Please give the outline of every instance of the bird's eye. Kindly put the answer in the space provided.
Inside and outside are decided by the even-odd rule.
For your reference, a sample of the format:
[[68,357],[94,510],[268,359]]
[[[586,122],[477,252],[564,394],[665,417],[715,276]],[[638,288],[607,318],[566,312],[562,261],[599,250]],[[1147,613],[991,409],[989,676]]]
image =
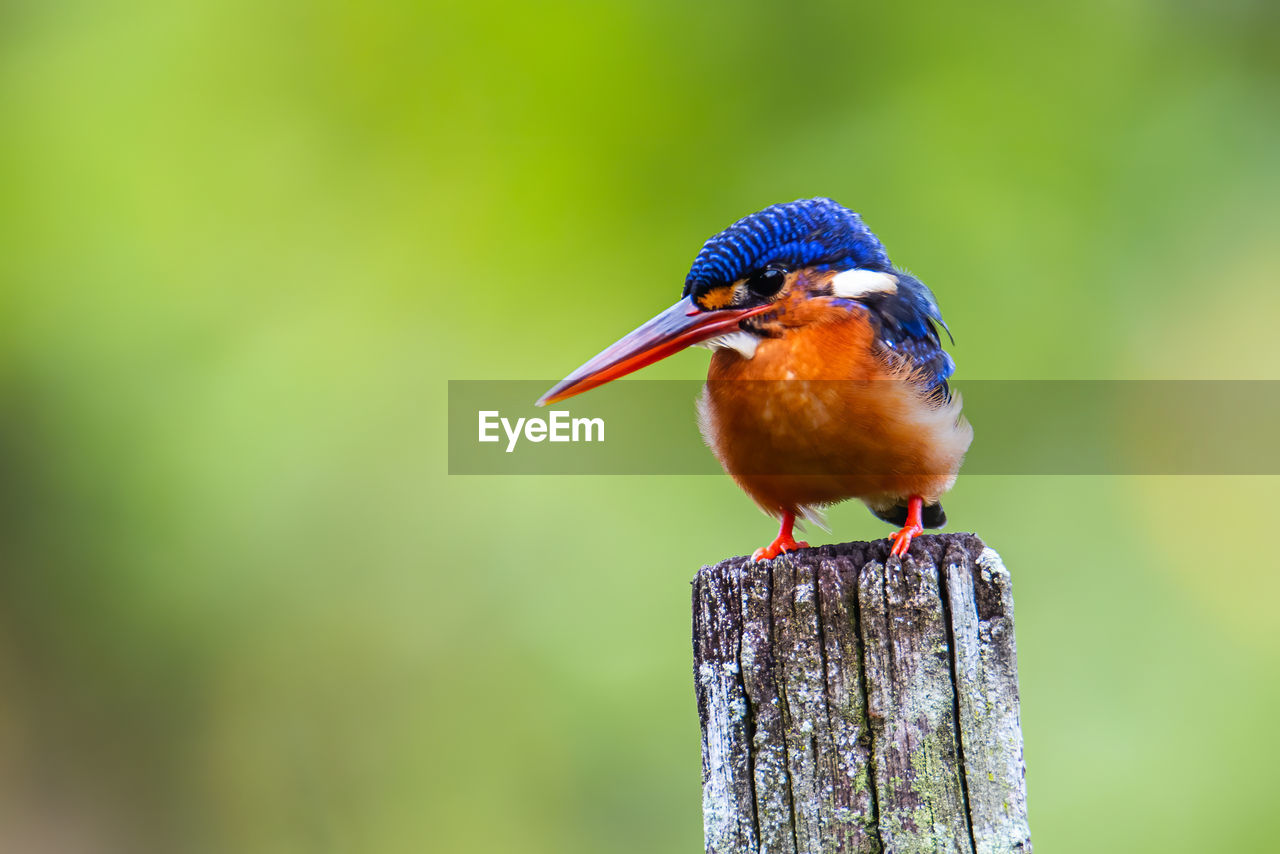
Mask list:
[[762,297],[771,297],[778,293],[785,283],[787,274],[785,270],[777,267],[769,267],[755,273],[748,278],[746,282],[747,287],[754,295]]

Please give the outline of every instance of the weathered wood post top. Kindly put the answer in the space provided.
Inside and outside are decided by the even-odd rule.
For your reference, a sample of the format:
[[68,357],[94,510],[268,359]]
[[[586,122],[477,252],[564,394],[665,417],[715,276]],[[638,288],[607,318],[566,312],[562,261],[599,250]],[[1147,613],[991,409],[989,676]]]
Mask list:
[[906,559],[888,558],[888,541],[846,543],[801,550],[764,563],[737,557],[700,570],[693,584],[694,670],[702,732],[703,802],[706,850],[715,854],[866,852],[961,852],[965,854],[1030,853],[1010,578],[998,555],[970,533],[917,537]]

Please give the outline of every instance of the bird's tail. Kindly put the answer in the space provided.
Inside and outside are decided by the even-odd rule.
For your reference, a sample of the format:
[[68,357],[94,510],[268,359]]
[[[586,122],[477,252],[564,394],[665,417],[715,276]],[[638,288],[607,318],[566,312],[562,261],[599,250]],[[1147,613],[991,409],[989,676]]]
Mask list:
[[[869,508],[876,517],[884,521],[897,526],[905,526],[908,513],[908,506],[904,503],[883,509]],[[940,503],[934,503],[923,507],[921,521],[924,528],[933,529],[945,527],[946,521],[946,515]]]

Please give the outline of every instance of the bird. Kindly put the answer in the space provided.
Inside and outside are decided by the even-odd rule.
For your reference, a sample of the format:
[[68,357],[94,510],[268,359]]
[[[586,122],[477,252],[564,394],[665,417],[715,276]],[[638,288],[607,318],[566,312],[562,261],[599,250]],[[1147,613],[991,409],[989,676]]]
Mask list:
[[780,528],[774,540],[751,555],[758,562],[809,546],[793,537],[797,518],[824,526],[822,510],[841,501],[858,498],[879,518],[899,528],[889,535],[891,556],[907,556],[914,537],[947,521],[939,499],[952,488],[974,433],[950,384],[956,364],[943,347],[938,327],[951,336],[931,289],[891,261],[884,246],[858,213],[827,197],[772,205],[740,219],[706,240],[687,273],[681,299],[573,371],[536,401],[542,407],[595,388],[697,344],[713,351],[698,407],[700,432],[726,472]]

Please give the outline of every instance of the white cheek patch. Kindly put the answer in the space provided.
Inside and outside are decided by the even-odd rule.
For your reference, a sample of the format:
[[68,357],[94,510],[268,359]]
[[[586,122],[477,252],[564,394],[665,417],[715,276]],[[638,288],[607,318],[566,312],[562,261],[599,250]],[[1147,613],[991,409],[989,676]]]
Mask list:
[[897,292],[898,280],[896,276],[884,272],[856,269],[836,273],[830,282],[835,296],[854,299],[876,293],[893,294]]
[[737,351],[743,358],[750,359],[754,356],[760,339],[753,334],[743,331],[735,331],[704,341],[697,345],[710,349],[729,349]]

